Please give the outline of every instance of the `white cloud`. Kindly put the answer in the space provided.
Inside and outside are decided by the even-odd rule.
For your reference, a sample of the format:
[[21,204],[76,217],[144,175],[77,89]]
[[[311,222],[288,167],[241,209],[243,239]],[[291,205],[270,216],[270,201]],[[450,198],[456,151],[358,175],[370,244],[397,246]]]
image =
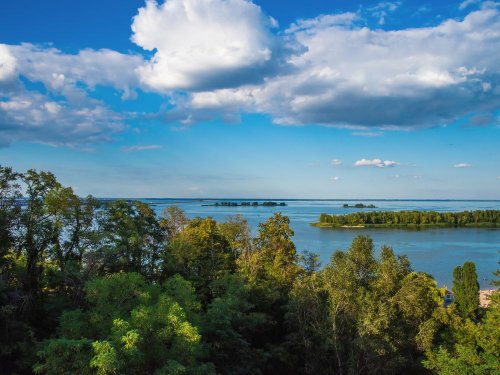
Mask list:
[[346,22],[325,21],[325,16],[297,22],[286,33],[303,46],[303,52],[289,57],[289,63],[294,69],[283,71],[280,75],[266,79],[264,84],[198,92],[186,97],[166,119],[171,120],[185,120],[189,123],[206,120],[214,117],[235,118],[242,112],[255,112],[271,114],[275,123],[286,125],[302,125],[313,124],[366,130],[375,128],[385,130],[420,128],[448,124],[467,114],[474,112],[491,113],[500,106],[500,16],[497,8],[485,8],[468,14],[462,21],[449,19],[436,26],[386,31],[360,27],[349,21],[353,16],[345,17]]
[[[76,54],[66,54],[57,49],[27,44],[19,45],[0,45],[0,122],[2,129],[0,136],[0,144],[4,146],[14,141],[30,141],[59,146],[77,147],[81,149],[87,149],[96,143],[113,141],[113,135],[126,129],[124,122],[131,114],[114,112],[101,101],[91,98],[91,92],[98,86],[109,86],[122,93],[122,98],[130,98],[135,96],[135,90],[140,83],[133,70],[144,62],[141,56],[129,55],[105,49],[99,50],[83,50]],[[43,90],[29,86],[34,83],[43,85]]]
[[464,10],[468,7],[472,5],[477,4],[481,2],[481,0],[466,0],[461,3],[460,2],[459,8],[460,10]]
[[23,92],[0,101],[0,122],[2,129],[0,136],[0,144],[7,145],[13,141],[29,141],[58,146],[81,147],[101,142],[110,142],[113,135],[124,130],[123,116],[108,109],[99,101],[87,99],[79,103],[73,102],[55,102],[48,100],[46,96],[35,92]]
[[162,146],[160,145],[135,145],[133,146],[126,146],[121,148],[122,151],[125,152],[141,151],[148,150],[153,150],[162,148]]
[[43,83],[48,90],[68,96],[76,97],[86,95],[82,87],[92,90],[99,85],[112,87],[122,92],[123,98],[132,98],[136,96],[134,90],[139,86],[139,80],[134,70],[144,62],[143,57],[136,55],[124,54],[108,49],[95,50],[87,49],[82,50],[77,54],[66,54],[55,48],[46,48],[30,44],[21,44],[23,45],[10,46],[10,50],[17,60],[19,73],[31,81]]
[[340,181],[341,178],[337,176],[334,176],[330,178],[330,180],[335,181]]
[[382,132],[353,132],[352,134],[353,136],[370,137],[378,137],[383,136],[384,133]]
[[332,159],[331,161],[331,165],[334,166],[338,166],[342,164],[342,161],[339,159]]
[[376,18],[379,25],[384,25],[386,18],[388,14],[397,10],[401,4],[401,2],[381,2],[373,6],[366,9],[370,15]]
[[[5,143],[20,139],[67,145],[110,140],[115,133],[123,130],[128,113],[118,115],[102,102],[91,98],[94,89],[102,85],[119,91],[124,99],[134,98],[138,88],[160,91],[167,95],[166,111],[158,115],[167,121],[186,125],[215,118],[236,123],[242,113],[268,113],[277,125],[319,125],[353,129],[353,136],[378,136],[382,130],[409,129],[448,124],[463,116],[476,114],[470,118],[471,126],[498,122],[495,112],[500,106],[500,14],[498,5],[483,5],[460,20],[449,19],[436,26],[385,31],[367,27],[364,18],[369,11],[380,20],[399,6],[399,2],[386,2],[352,13],[330,14],[296,21],[288,29],[273,33],[276,22],[261,11],[260,7],[247,0],[168,0],[160,4],[149,0],[134,19],[132,40],[154,56],[149,60],[135,54],[126,54],[107,49],[97,50],[86,49],[74,54],[65,53],[55,48],[28,44],[13,46],[0,45],[0,120],[3,126],[0,142]],[[43,94],[22,83],[42,83],[47,93]]]
[[454,167],[455,168],[467,168],[471,167],[471,164],[465,163],[457,163],[459,164],[455,164]]
[[11,52],[8,46],[4,44],[0,44],[0,82],[9,80],[15,77],[16,70],[17,64],[16,58],[14,56]]
[[132,26],[133,33],[132,41],[146,50],[156,52],[151,60],[137,70],[143,83],[157,91],[167,91],[179,89],[196,90],[201,88],[230,87],[261,80],[264,71],[270,68],[277,45],[270,28],[274,26],[276,21],[264,15],[259,7],[250,1],[238,0],[169,0],[160,5],[156,1],[147,0],[145,7],[139,9],[139,13],[134,18]]
[[371,159],[373,160],[367,159],[360,159],[353,164],[357,167],[368,166],[381,168],[388,167],[393,167],[399,165],[399,163],[395,161],[387,160],[383,161],[380,159]]

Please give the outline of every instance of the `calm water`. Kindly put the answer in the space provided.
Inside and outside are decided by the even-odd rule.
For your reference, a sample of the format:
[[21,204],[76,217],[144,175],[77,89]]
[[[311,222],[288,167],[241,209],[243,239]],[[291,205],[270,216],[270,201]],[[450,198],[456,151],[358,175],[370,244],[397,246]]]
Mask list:
[[[174,204],[183,209],[189,218],[211,216],[219,221],[226,221],[231,215],[242,214],[249,222],[253,231],[257,231],[258,223],[264,221],[276,212],[281,212],[290,218],[291,226],[295,233],[294,241],[299,251],[308,250],[319,254],[323,265],[327,263],[333,251],[340,249],[347,249],[355,236],[359,234],[370,235],[374,240],[377,252],[382,244],[391,245],[397,254],[407,254],[415,270],[427,272],[433,275],[440,285],[451,285],[453,267],[469,260],[476,263],[478,278],[482,288],[488,288],[493,272],[499,267],[500,255],[500,229],[479,229],[475,228],[407,230],[397,229],[350,229],[336,230],[315,228],[308,224],[316,221],[320,213],[342,214],[360,211],[352,208],[346,209],[341,206],[345,203],[354,204],[360,201],[308,200],[285,200],[287,207],[225,207],[203,206],[220,200],[190,200],[156,199],[147,200],[159,214],[168,206]],[[454,201],[364,200],[361,202],[374,204],[377,209],[362,209],[363,211],[378,210],[418,210],[457,211],[481,209],[493,209],[500,210],[500,201]]]

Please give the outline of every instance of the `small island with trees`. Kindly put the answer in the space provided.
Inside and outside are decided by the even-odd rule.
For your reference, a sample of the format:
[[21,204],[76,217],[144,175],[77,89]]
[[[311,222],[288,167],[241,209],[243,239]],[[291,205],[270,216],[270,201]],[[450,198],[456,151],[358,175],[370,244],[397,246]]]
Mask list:
[[404,228],[408,227],[413,228],[450,227],[476,227],[493,228],[500,227],[500,210],[477,210],[475,211],[451,212],[421,211],[385,211],[357,212],[345,215],[331,215],[324,213],[321,214],[318,222],[311,224],[314,226],[324,228]]
[[261,202],[255,201],[251,202],[247,201],[241,202],[237,202],[223,201],[221,202],[217,202],[213,204],[204,204],[201,206],[213,206],[217,207],[222,206],[226,207],[229,206],[229,207],[248,206],[256,207],[263,206],[267,207],[280,206],[284,206],[288,205],[284,202],[267,201]]
[[343,203],[343,208],[378,208],[375,205],[371,204],[366,205],[366,204],[361,203],[357,203],[353,205],[350,205],[346,203],[344,205]]

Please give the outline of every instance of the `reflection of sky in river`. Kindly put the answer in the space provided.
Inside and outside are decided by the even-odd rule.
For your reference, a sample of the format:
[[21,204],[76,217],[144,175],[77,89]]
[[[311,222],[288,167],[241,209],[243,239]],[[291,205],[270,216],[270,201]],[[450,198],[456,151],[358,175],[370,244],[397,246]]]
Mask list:
[[[459,229],[431,229],[417,230],[383,229],[330,230],[311,227],[310,223],[316,221],[320,213],[340,214],[356,212],[355,208],[342,208],[343,203],[354,204],[360,201],[286,201],[287,207],[226,207],[202,206],[202,204],[210,204],[219,200],[148,200],[159,214],[168,205],[175,204],[182,208],[190,218],[197,216],[211,216],[220,221],[226,221],[231,215],[241,214],[248,220],[254,233],[258,230],[258,222],[263,222],[275,212],[281,212],[290,217],[292,229],[295,233],[294,240],[299,251],[308,250],[319,254],[323,264],[327,263],[333,251],[347,248],[355,236],[359,234],[370,235],[374,240],[377,252],[382,244],[390,245],[399,254],[407,254],[415,270],[428,272],[435,277],[440,285],[445,284],[451,285],[452,271],[455,266],[469,260],[476,263],[480,283],[482,288],[488,287],[494,270],[499,267],[497,263],[500,259],[500,229],[479,229],[475,228]],[[362,203],[373,203],[377,209],[363,209],[363,211],[392,210],[418,210],[457,211],[481,209],[500,209],[500,201],[407,201],[403,200],[393,201],[382,200],[372,201],[366,200]]]

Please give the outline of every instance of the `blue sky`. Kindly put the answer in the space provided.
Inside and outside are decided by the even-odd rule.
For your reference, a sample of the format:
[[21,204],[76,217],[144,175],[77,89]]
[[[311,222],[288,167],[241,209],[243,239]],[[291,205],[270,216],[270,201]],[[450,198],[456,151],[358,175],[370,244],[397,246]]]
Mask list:
[[31,168],[54,171],[64,184],[73,186],[80,195],[142,197],[353,198],[443,198],[500,199],[500,6],[498,2],[464,1],[286,1],[203,0],[133,1],[39,1],[0,2],[0,163],[22,171]]

